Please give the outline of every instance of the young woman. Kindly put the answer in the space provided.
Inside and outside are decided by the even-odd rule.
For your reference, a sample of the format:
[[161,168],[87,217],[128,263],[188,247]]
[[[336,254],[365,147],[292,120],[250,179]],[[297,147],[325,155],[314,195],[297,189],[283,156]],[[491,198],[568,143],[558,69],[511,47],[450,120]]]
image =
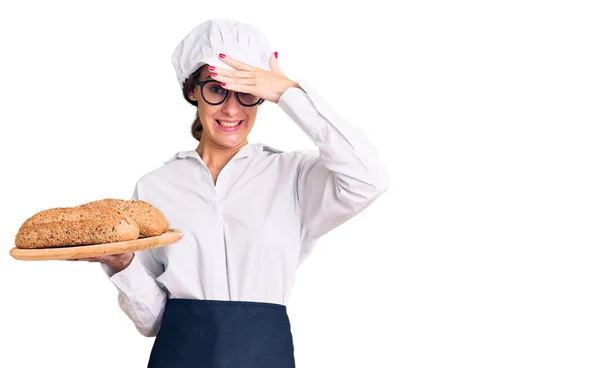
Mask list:
[[[307,83],[289,80],[278,66],[277,53],[272,53],[264,36],[252,26],[229,20],[212,20],[197,26],[176,47],[172,60],[185,99],[198,108],[191,131],[199,143],[195,149],[179,152],[163,165],[140,178],[135,187],[134,198],[149,202],[161,210],[172,227],[183,230],[184,237],[172,246],[87,260],[100,263],[118,289],[120,306],[144,336],[156,336],[148,367],[204,367],[295,368],[293,342],[286,307],[295,278],[295,269],[310,253],[319,238],[365,209],[388,188],[388,176],[378,159],[375,149],[363,134],[335,112]],[[248,144],[248,136],[256,120],[259,107],[265,101],[276,104],[285,112],[295,124],[313,141],[316,151],[283,152],[262,144]]]

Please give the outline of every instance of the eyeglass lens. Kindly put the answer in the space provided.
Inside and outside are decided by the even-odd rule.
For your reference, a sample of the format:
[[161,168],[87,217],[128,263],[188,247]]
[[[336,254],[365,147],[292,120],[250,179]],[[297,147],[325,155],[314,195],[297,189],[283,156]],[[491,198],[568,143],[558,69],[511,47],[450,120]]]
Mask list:
[[[227,90],[218,82],[214,82],[212,81],[205,84],[202,88],[202,93],[207,102],[211,104],[220,104],[226,99],[227,95]],[[237,92],[237,96],[241,104],[249,106],[256,104],[260,99],[252,94]]]

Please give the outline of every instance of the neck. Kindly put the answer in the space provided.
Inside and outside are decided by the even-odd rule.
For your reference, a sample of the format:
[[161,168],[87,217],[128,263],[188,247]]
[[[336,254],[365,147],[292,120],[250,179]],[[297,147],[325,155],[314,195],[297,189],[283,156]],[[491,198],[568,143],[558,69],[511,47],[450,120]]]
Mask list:
[[246,140],[236,147],[223,147],[215,144],[207,139],[201,138],[196,150],[199,155],[212,173],[213,172],[218,173],[232,158],[235,154],[248,144],[248,141]]

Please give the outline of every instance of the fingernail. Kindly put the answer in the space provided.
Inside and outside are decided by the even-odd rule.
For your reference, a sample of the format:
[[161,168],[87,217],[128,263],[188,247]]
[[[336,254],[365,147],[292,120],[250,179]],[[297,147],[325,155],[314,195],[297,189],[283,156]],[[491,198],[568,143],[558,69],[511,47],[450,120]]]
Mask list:
[[225,54],[220,53],[219,56],[220,58],[224,58],[225,56]]
[[217,76],[217,73],[211,73],[212,78],[213,77]]
[[277,51],[275,52],[274,53],[275,58],[278,58],[278,52]]
[[224,82],[220,85],[225,86],[226,86],[226,83]]
[[209,71],[214,71],[215,69],[215,67],[213,66],[209,66]]

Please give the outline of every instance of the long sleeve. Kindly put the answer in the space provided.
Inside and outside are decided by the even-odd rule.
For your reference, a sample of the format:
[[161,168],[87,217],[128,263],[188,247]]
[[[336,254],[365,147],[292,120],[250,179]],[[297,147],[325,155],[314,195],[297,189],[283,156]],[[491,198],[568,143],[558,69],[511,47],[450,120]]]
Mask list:
[[[375,148],[363,133],[348,123],[344,118],[340,116],[306,83],[299,83],[301,88],[290,88],[281,97],[278,104],[283,110],[308,136],[318,149],[318,154],[303,153],[297,172],[297,200],[302,214],[304,231],[309,239],[316,239],[345,222],[366,208],[388,188],[389,176],[379,159]],[[302,249],[306,254],[311,249]]]
[[[134,252],[133,259],[129,266],[116,274],[108,265],[102,264],[102,268],[119,291],[118,298],[119,306],[132,321],[139,332],[146,337],[156,336],[161,323],[167,297],[165,292],[155,280],[164,270],[163,266],[154,258],[150,250]],[[133,195],[133,199],[139,199],[139,184],[137,184]]]

